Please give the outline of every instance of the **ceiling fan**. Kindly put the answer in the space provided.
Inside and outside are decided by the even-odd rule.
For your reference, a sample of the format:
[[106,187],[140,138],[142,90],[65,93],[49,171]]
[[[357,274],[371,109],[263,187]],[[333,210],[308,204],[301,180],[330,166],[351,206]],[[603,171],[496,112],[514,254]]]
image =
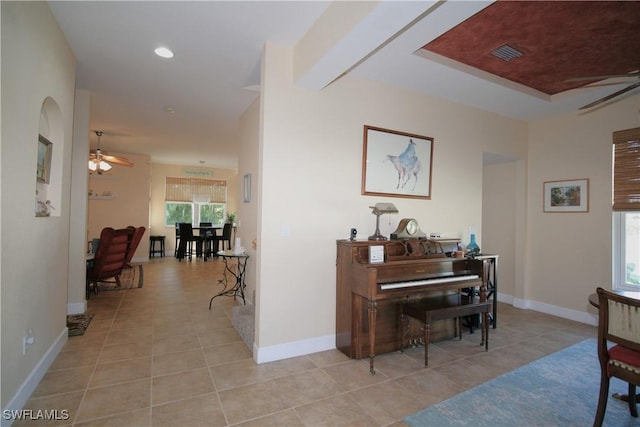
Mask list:
[[110,155],[103,152],[100,147],[100,138],[103,133],[102,131],[94,131],[98,138],[97,149],[91,151],[89,158],[88,167],[90,171],[100,174],[111,169],[112,167],[110,163],[112,163],[124,166],[131,167],[135,165],[124,157],[119,157]]
[[640,86],[640,71],[635,71],[627,74],[607,75],[597,76],[579,77],[566,80],[566,82],[591,81],[595,81],[616,78],[635,78],[639,80],[626,87],[613,93],[603,97],[593,102],[579,108],[580,111],[594,107],[628,92]]

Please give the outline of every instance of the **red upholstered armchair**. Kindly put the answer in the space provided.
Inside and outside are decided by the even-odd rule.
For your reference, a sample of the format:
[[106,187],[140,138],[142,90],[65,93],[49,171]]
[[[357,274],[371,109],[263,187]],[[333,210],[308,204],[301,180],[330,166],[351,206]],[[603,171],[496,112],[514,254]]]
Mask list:
[[89,291],[92,283],[97,294],[97,283],[114,281],[120,287],[120,276],[125,265],[129,243],[134,233],[134,228],[128,228],[116,230],[110,227],[107,227],[102,230],[98,247],[94,257],[93,264],[88,270],[87,291]]
[[[599,303],[598,345],[598,354],[601,370],[601,380],[598,406],[593,426],[600,427],[603,422],[608,398],[610,377],[617,377],[628,383],[628,399],[630,412],[633,417],[638,417],[636,402],[636,385],[640,384],[640,300],[629,298],[598,287],[597,292]],[[616,344],[609,349],[608,342]]]
[[125,268],[130,268],[134,267],[130,264],[134,254],[145,232],[145,227],[137,227],[129,226],[128,229],[132,229],[134,231],[131,235],[126,254],[125,259]]

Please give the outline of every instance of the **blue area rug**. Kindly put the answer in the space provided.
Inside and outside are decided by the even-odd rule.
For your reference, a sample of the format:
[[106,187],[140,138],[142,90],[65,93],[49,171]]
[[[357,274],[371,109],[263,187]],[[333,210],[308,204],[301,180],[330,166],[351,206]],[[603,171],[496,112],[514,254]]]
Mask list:
[[[454,426],[492,427],[537,426],[591,426],[596,413],[600,379],[600,372],[595,339],[589,339],[549,355],[473,388],[406,418],[405,422],[411,426],[435,426],[439,427]],[[612,377],[604,426],[640,426],[640,418],[631,418],[627,403],[610,397],[612,393],[627,394],[627,384]]]

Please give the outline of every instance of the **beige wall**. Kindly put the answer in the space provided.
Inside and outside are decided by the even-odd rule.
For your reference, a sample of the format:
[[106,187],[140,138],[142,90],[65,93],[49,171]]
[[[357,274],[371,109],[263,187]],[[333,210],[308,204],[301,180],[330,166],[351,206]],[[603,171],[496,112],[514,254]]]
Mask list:
[[[119,228],[130,226],[143,226],[147,229],[134,256],[133,261],[138,262],[148,259],[150,205],[149,201],[151,168],[149,156],[117,153],[109,153],[113,155],[124,157],[135,164],[132,168],[114,164],[111,170],[101,175],[93,174],[89,177],[89,190],[95,196],[89,196],[88,213],[87,241],[99,237],[102,229],[106,227]],[[112,196],[102,196],[106,192]]]
[[[524,288],[516,290],[516,297],[521,305],[539,310],[580,318],[580,313],[593,312],[586,299],[598,286],[611,287],[612,267],[612,221],[611,198],[612,132],[639,126],[640,96],[634,96],[587,113],[577,112],[531,123],[529,127],[527,232],[528,240],[526,259],[527,272]],[[589,178],[589,213],[543,213],[543,185],[545,181],[572,179]],[[584,321],[591,319],[595,324],[595,317],[584,315]]]
[[518,224],[517,206],[516,202],[518,195],[523,191],[518,186],[518,182],[515,178],[517,173],[517,161],[503,161],[498,163],[485,164],[483,172],[483,199],[482,240],[480,244],[483,253],[499,255],[498,264],[499,275],[498,288],[501,301],[510,302],[515,291],[516,275],[516,237],[524,231]]
[[[260,248],[257,291],[259,309],[258,322],[258,360],[266,360],[334,344],[335,320],[335,240],[348,237],[350,227],[358,228],[360,239],[372,234],[376,223],[369,206],[377,202],[390,201],[398,207],[400,214],[381,217],[381,231],[388,236],[402,217],[415,217],[426,232],[437,231],[459,235],[468,242],[468,226],[474,226],[481,242],[482,208],[483,152],[496,153],[506,157],[525,158],[527,151],[527,123],[373,82],[345,76],[319,93],[294,88],[291,82],[291,51],[282,47],[267,43],[262,86],[262,138],[260,147],[261,189],[259,231]],[[362,138],[364,124],[434,137],[432,200],[422,200],[361,196]]]
[[151,167],[151,181],[150,190],[147,194],[150,199],[150,231],[149,235],[165,235],[166,255],[173,255],[175,247],[175,226],[166,227],[164,223],[165,205],[165,177],[185,177],[190,175],[184,175],[184,170],[211,172],[211,176],[205,177],[209,179],[227,180],[227,212],[237,212],[238,188],[238,180],[236,171],[227,169],[218,169],[189,166],[173,165],[154,163]]
[[[258,99],[249,107],[242,117],[241,122],[241,137],[239,149],[238,180],[238,221],[237,236],[241,238],[242,244],[249,257],[245,273],[245,281],[247,285],[245,294],[250,303],[255,303],[256,266],[258,265],[260,252],[259,247],[261,243],[258,239],[258,221],[260,198],[259,190],[261,181],[260,177],[258,148],[260,137],[260,100]],[[246,174],[251,174],[250,201],[246,202],[244,198],[244,178]],[[256,244],[255,249],[251,243],[255,240]]]
[[[67,338],[66,326],[70,222],[69,217],[75,71],[75,59],[45,2],[1,2],[2,77],[1,140],[1,196],[2,212],[0,228],[1,362],[1,408],[19,409],[55,357]],[[48,117],[47,135],[54,145],[52,179],[59,187],[51,192],[52,200],[59,200],[54,216],[43,218],[34,217],[35,176],[38,133],[41,129],[41,107],[48,96],[56,106],[57,114]],[[22,353],[23,338],[29,328],[33,328],[35,341],[26,354]]]
[[86,227],[88,219],[88,176],[87,161],[89,157],[90,109],[90,92],[78,89],[75,94],[74,111],[74,120],[71,179],[70,223],[74,225],[70,228],[69,245],[69,280],[67,308],[68,314],[77,314],[86,312],[86,271],[87,233]]

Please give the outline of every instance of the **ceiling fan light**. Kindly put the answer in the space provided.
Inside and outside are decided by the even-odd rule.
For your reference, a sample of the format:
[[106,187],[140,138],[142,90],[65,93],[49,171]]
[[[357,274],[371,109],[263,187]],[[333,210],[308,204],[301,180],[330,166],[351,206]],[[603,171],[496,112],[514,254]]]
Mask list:
[[112,167],[111,165],[103,160],[100,160],[99,163],[96,159],[92,159],[88,161],[88,166],[89,170],[93,172],[97,171],[100,172],[104,171],[108,171],[113,168]]

